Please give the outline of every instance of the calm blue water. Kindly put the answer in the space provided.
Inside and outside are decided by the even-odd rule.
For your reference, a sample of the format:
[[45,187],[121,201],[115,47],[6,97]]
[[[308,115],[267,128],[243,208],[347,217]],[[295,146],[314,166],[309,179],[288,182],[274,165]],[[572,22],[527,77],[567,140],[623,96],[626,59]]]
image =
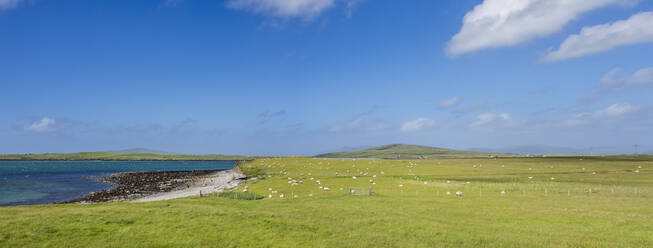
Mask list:
[[43,204],[74,199],[85,195],[89,193],[105,189],[109,189],[113,186],[91,177],[101,177],[120,172],[143,171],[166,171],[232,169],[236,162],[228,161],[0,161],[0,206]]

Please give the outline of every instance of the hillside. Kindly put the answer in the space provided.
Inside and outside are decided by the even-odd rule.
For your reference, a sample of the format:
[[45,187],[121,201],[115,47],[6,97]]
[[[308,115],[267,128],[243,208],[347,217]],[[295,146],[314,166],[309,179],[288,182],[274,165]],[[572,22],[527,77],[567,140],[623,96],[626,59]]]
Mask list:
[[114,150],[108,151],[104,151],[104,153],[108,153],[125,154],[150,154],[167,155],[171,155],[175,153],[173,153],[162,151],[144,148],[130,148],[132,149]]
[[418,159],[441,158],[474,157],[501,156],[507,156],[507,154],[501,153],[490,152],[468,151],[448,149],[416,145],[396,144],[391,144],[372,148],[364,150],[323,154],[314,156],[320,158],[370,158],[393,159]]

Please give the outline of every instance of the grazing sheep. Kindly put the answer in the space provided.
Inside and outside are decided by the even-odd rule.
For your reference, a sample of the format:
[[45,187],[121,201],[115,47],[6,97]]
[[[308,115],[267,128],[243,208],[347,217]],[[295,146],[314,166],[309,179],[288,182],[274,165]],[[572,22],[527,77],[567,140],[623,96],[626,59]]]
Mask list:
[[269,193],[268,198],[272,198],[273,197],[271,193],[270,195]]
[[355,180],[356,178],[356,176],[351,177]]
[[280,198],[284,198],[284,194],[280,194]]
[[446,195],[451,195],[451,192],[446,192]]
[[456,196],[462,197],[463,193],[464,192],[458,191],[456,192]]
[[502,194],[500,195],[505,195],[506,193],[505,189],[504,191],[503,189],[500,193]]
[[533,176],[529,176],[528,179],[533,179]]
[[326,191],[327,191],[331,190],[327,187],[322,188]]

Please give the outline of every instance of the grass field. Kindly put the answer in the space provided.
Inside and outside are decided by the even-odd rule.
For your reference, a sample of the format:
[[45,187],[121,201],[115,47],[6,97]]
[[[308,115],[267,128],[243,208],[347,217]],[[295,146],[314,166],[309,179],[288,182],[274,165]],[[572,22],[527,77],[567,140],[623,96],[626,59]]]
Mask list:
[[[264,200],[241,200],[218,197],[197,197],[150,203],[107,203],[87,205],[49,205],[0,208],[0,247],[124,247],[190,247],[199,246],[222,247],[653,247],[653,159],[649,156],[624,156],[618,157],[504,158],[497,159],[483,158],[420,160],[323,159],[297,158],[265,159],[241,163],[240,167],[253,178],[235,189],[265,196]],[[350,196],[347,191],[352,187],[372,190],[372,196]],[[457,191],[463,192],[461,197],[454,196]]]
[[56,153],[34,154],[0,154],[0,160],[123,160],[136,161],[140,160],[145,161],[172,160],[223,160],[248,160],[265,157],[232,155],[191,155],[169,154],[134,153],[123,154],[119,153],[93,152],[82,152],[78,153]]

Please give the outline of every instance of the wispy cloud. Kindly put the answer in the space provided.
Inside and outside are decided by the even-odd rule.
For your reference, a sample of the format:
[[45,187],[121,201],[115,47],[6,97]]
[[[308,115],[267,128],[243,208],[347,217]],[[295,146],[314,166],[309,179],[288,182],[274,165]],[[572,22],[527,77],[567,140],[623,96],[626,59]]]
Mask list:
[[600,81],[600,85],[614,89],[620,90],[639,87],[653,84],[653,67],[648,67],[646,68],[642,68],[638,70],[631,74],[625,74],[621,68],[616,68],[607,73]]
[[546,62],[554,62],[567,59],[580,57],[601,52],[610,50],[616,47],[636,44],[639,43],[653,42],[653,16],[653,12],[645,12],[634,15],[626,20],[622,20],[611,23],[587,27],[584,27],[579,34],[570,35],[560,46],[557,50],[549,52],[542,60]]
[[400,129],[400,131],[405,132],[416,132],[428,130],[437,127],[438,123],[437,121],[428,118],[422,117],[421,118],[403,123]]
[[602,77],[598,85],[599,89],[593,92],[583,96],[582,100],[591,102],[607,95],[623,91],[646,86],[653,85],[653,67],[649,67],[645,68],[642,68],[631,73],[627,72],[620,68],[615,68]]
[[309,21],[320,15],[327,10],[336,6],[344,6],[345,13],[349,18],[353,13],[364,0],[227,0],[227,7],[237,10],[243,10],[258,14],[281,18],[300,18]]
[[617,103],[607,107],[603,109],[598,110],[594,112],[585,112],[577,114],[563,122],[563,126],[573,127],[590,123],[598,121],[613,121],[624,117],[637,111],[641,109],[641,107],[632,105],[628,103]]
[[320,14],[320,13],[334,5],[334,0],[231,0],[227,2],[227,6],[233,9],[250,11],[254,13],[269,15],[276,17],[291,18],[295,18],[297,17],[309,20]]
[[55,129],[56,121],[53,119],[46,117],[44,117],[39,120],[29,124],[25,124],[24,129],[25,131],[38,132],[44,132],[51,131]]
[[441,109],[447,109],[455,106],[459,104],[461,101],[458,97],[454,97],[452,98],[443,100],[439,105]]
[[586,12],[612,4],[631,4],[635,1],[622,0],[494,0],[485,0],[464,16],[462,29],[449,42],[446,48],[446,52],[449,56],[453,56],[485,49],[511,46],[530,41],[536,38],[550,35],[559,31],[568,23]]
[[260,121],[259,122],[260,124],[264,124],[268,122],[274,118],[282,116],[286,114],[286,112],[285,110],[281,110],[273,112],[269,111],[265,111],[259,114]]
[[471,123],[470,122],[469,127],[477,127],[489,124],[493,122],[500,121],[507,121],[511,119],[510,115],[509,115],[505,113],[500,114],[490,113],[485,113],[477,116],[475,120]]
[[23,0],[0,0],[0,10],[5,10],[15,8],[18,6],[20,2],[25,1]]

